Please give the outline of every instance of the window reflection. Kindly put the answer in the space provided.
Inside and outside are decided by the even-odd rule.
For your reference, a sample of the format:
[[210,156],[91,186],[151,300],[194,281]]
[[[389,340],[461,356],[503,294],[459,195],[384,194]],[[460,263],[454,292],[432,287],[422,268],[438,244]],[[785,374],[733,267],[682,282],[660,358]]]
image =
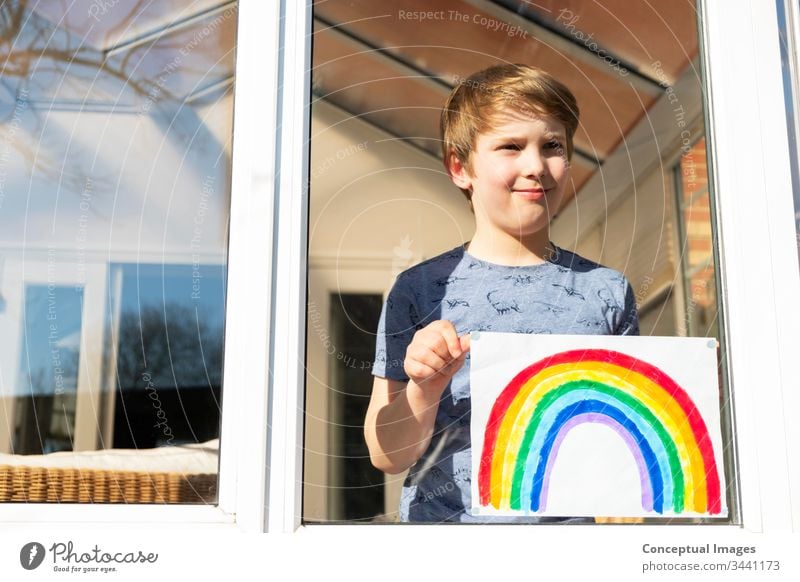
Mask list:
[[[0,359],[0,501],[211,502],[215,500],[220,407],[226,259],[230,187],[230,156],[237,1],[204,0],[176,3],[167,0],[63,3],[16,0],[0,3],[0,52],[5,56],[0,87],[0,333],[4,348]],[[123,449],[137,449],[135,458]]]
[[72,435],[75,430],[75,417],[83,294],[80,288],[51,285],[32,285],[25,288],[23,336],[21,340],[26,349],[22,352],[19,370],[19,378],[14,405],[17,411],[12,449],[19,454],[45,453],[72,449]]
[[[113,424],[113,443],[116,448],[146,448],[208,441],[218,436],[221,391],[224,272],[222,266],[206,265],[199,271],[188,265],[153,266],[135,265],[112,266],[112,271],[121,272],[122,284],[119,305],[117,372]],[[192,291],[197,276],[203,277],[202,293]]]

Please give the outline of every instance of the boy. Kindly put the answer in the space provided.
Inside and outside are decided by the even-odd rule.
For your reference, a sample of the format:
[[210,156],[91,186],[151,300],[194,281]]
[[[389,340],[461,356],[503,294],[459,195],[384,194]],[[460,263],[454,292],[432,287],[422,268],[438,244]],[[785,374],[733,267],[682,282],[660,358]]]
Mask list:
[[[378,331],[373,390],[365,422],[365,435],[373,465],[390,474],[410,469],[401,497],[401,521],[499,521],[470,515],[471,457],[470,444],[469,333],[473,331],[561,334],[639,334],[633,291],[622,274],[582,258],[553,244],[549,239],[549,223],[569,185],[569,161],[573,152],[573,137],[578,126],[578,108],[572,92],[545,72],[523,65],[501,65],[481,71],[461,82],[452,92],[441,115],[443,159],[449,177],[465,194],[476,218],[475,236],[467,243],[399,274],[384,306]],[[504,521],[545,521],[530,518]]]

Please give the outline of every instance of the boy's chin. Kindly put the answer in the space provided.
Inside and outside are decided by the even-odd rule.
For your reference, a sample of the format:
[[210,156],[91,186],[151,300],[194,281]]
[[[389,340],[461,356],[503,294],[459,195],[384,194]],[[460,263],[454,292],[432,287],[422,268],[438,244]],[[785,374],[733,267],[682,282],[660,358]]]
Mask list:
[[506,234],[521,241],[525,239],[533,239],[548,235],[549,231],[549,221],[545,220],[531,225],[530,223],[503,228]]
[[542,231],[549,232],[551,217],[546,209],[540,209],[536,212],[531,212],[529,208],[527,212],[523,211],[513,216],[485,216],[483,221],[479,221],[479,229],[485,228],[489,231],[500,232],[517,239],[536,237],[542,235]]
[[529,220],[517,222],[511,225],[511,231],[521,236],[533,236],[549,229],[551,218],[549,214],[545,213]]

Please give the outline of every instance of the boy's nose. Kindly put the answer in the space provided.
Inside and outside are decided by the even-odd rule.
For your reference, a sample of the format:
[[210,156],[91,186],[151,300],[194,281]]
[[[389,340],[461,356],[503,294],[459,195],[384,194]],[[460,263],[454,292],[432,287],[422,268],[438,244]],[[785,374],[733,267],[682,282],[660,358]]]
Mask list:
[[537,178],[546,173],[546,169],[544,157],[541,154],[537,149],[527,148],[521,158],[523,171],[528,176],[535,177]]

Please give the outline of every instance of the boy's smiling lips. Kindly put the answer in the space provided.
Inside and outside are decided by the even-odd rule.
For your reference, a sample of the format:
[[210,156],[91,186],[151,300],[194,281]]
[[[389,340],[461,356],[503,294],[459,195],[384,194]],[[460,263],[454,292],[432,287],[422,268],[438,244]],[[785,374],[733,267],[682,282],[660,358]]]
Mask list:
[[544,197],[547,192],[553,188],[549,189],[538,187],[527,187],[525,188],[515,188],[511,191],[523,198],[530,200],[538,200]]

